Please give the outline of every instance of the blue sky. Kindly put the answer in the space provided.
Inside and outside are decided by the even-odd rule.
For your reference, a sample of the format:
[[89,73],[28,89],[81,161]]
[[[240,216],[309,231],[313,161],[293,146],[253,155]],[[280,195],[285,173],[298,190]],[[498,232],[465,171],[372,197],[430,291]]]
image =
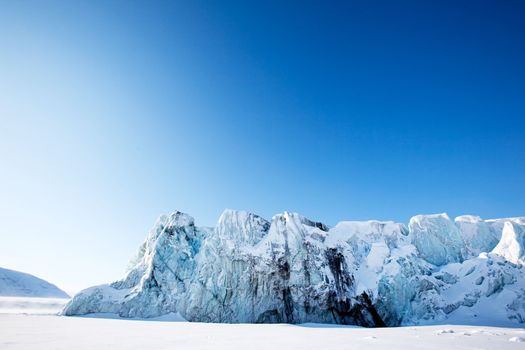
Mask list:
[[331,225],[340,220],[380,219],[407,222],[412,215],[423,213],[476,214],[485,218],[525,215],[525,23],[525,2],[515,1],[412,1],[276,2],[216,1],[160,2],[0,1],[0,266],[32,272],[70,291],[118,278],[159,214],[178,209],[192,214],[200,225],[213,225],[224,208],[245,209],[269,218],[277,212],[294,211]]

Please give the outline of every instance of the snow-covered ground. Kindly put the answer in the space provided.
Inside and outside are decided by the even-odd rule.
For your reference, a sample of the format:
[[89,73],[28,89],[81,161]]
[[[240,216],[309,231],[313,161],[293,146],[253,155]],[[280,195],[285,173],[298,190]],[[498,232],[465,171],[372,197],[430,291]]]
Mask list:
[[68,317],[52,315],[31,315],[35,303],[42,305],[48,304],[47,310],[59,310],[57,299],[38,299],[28,298],[8,301],[2,298],[0,309],[9,306],[9,312],[0,311],[0,349],[22,349],[26,350],[39,349],[110,349],[116,350],[127,349],[211,349],[215,350],[224,349],[339,349],[440,349],[525,349],[525,328],[511,328],[460,326],[430,326],[387,328],[364,328],[347,326],[308,324],[300,325],[278,324],[221,324],[132,320],[86,317]]
[[0,315],[9,314],[47,315],[55,315],[60,312],[69,299],[59,298],[44,298],[22,297],[0,297]]
[[269,324],[221,324],[126,320],[72,317],[13,315],[0,315],[0,349],[75,349],[79,350],[86,349],[212,349],[302,349],[404,349],[525,349],[525,333],[524,329],[458,326],[434,326],[387,328],[360,328],[344,326]]

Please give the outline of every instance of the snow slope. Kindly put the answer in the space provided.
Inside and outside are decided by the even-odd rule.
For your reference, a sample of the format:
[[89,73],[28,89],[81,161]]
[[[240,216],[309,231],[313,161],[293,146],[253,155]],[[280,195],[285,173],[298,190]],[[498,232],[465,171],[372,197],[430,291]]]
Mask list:
[[525,323],[524,229],[525,218],[485,220],[472,216],[462,216],[452,220],[445,214],[419,215],[412,218],[408,226],[393,222],[369,221],[363,222],[345,221],[332,228],[294,213],[277,214],[269,222],[254,214],[226,209],[214,228],[197,227],[192,216],[179,212],[161,216],[140,248],[125,277],[108,285],[92,287],[77,294],[63,310],[63,315],[83,315],[93,313],[113,313],[123,317],[147,318],[176,313],[190,321],[236,323],[330,323],[369,326],[394,326],[453,322],[493,325],[517,325]]
[[395,350],[418,349],[434,350],[451,349],[492,349],[507,350],[524,348],[525,330],[518,328],[479,327],[459,326],[437,326],[382,328],[365,328],[346,326],[330,326],[314,324],[299,325],[279,324],[221,324],[99,319],[94,318],[45,316],[0,315],[0,348],[4,350],[29,350],[52,349],[60,350],[109,349],[119,350],[148,349],[200,349],[221,350],[252,349],[299,349],[303,350],[314,349],[336,350],[345,349]]
[[0,296],[38,297],[47,298],[69,298],[69,295],[54,285],[44,280],[29,274],[4,268],[0,268]]

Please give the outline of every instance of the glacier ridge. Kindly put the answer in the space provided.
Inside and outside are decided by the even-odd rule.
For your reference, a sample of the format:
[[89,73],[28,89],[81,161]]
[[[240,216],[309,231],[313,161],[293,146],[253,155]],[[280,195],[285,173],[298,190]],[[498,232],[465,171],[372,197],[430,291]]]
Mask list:
[[525,262],[525,217],[485,220],[475,216],[461,216],[452,221],[446,214],[418,215],[411,219],[408,226],[390,221],[343,221],[332,227],[309,219],[296,213],[277,214],[269,221],[252,213],[226,209],[213,228],[196,226],[193,217],[178,211],[160,217],[131,261],[129,270],[123,278],[110,284],[91,287],[75,295],[62,311],[62,315],[83,315],[93,313],[113,313],[123,317],[148,318],[177,313],[189,321],[235,323],[303,323],[307,322],[349,324],[372,327],[426,324],[445,322],[472,323],[494,325],[517,325],[525,323],[525,283],[523,266]]

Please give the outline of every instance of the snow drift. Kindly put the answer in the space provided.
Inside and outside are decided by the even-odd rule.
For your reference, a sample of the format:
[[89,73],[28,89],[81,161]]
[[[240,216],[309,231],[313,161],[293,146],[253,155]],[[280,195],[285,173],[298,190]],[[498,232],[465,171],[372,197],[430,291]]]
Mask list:
[[371,326],[422,324],[450,321],[499,325],[525,323],[525,280],[523,275],[525,218],[485,220],[472,216],[462,216],[453,221],[445,214],[414,216],[408,226],[388,221],[341,222],[332,228],[294,213],[276,214],[270,222],[254,214],[226,209],[214,228],[198,227],[191,216],[178,212],[160,217],[141,246],[125,277],[108,285],[96,286],[80,292],[64,307],[63,315],[81,315],[93,313],[113,313],[123,317],[155,317],[176,312],[189,321],[267,323],[332,323]]

